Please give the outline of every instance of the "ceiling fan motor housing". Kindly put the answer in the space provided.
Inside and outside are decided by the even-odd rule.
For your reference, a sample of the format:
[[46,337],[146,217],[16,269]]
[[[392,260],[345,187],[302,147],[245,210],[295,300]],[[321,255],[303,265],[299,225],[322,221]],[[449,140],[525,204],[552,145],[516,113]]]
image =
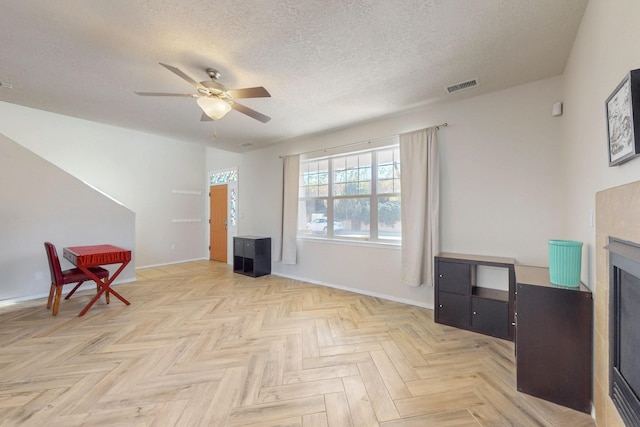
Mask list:
[[217,80],[221,77],[221,73],[217,70],[213,68],[208,68],[205,70],[208,76],[213,80]]

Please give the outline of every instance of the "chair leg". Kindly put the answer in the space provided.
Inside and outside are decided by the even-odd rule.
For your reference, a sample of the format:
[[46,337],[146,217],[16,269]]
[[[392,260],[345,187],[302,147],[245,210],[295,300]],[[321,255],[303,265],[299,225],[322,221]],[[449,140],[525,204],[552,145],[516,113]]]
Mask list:
[[[105,296],[105,300],[108,305],[110,302],[110,298],[108,290],[104,292]],[[101,287],[97,282],[96,285],[96,291],[99,292]]]
[[56,286],[55,298],[53,306],[53,310],[52,315],[55,316],[57,315],[60,303],[61,296],[62,290],[62,285],[57,285],[59,286]]
[[52,283],[50,289],[49,295],[47,303],[47,309],[51,308],[51,307],[56,286]]
[[75,292],[84,282],[85,281],[79,281],[74,288],[65,296],[65,300],[68,300]]

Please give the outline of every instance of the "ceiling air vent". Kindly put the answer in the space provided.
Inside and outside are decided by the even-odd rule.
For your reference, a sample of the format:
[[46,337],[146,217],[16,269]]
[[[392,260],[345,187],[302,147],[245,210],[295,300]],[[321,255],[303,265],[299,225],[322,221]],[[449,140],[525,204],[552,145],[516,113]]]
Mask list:
[[478,81],[477,79],[474,79],[467,81],[446,87],[446,89],[448,93],[452,93],[460,90],[467,89],[473,87],[478,86]]

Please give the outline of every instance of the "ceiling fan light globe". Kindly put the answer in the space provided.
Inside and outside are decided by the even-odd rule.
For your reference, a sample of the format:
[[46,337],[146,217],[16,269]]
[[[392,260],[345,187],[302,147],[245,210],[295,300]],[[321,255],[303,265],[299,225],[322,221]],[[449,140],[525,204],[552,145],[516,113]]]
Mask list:
[[230,104],[223,100],[217,97],[201,97],[196,100],[198,104],[205,114],[213,120],[217,120],[225,116],[231,109]]

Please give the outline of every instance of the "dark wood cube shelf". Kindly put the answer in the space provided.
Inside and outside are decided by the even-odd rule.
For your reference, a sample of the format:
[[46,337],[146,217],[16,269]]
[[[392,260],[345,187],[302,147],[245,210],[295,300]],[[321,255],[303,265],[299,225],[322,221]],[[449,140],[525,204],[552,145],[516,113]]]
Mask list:
[[[514,325],[515,285],[514,260],[508,258],[442,253],[435,257],[435,322],[469,330],[508,340],[514,340]],[[477,279],[477,270],[479,266],[495,267],[507,269],[508,275],[508,290],[502,290],[478,286]]]
[[253,277],[257,277],[270,274],[271,272],[271,238],[267,237],[253,236],[239,236],[234,238],[234,249],[233,272]]
[[[514,259],[442,253],[435,257],[435,322],[496,337],[515,341],[517,390],[579,411],[590,413],[592,404],[593,297],[591,291],[583,285],[571,288],[550,284],[548,268],[516,265]],[[508,291],[478,286],[477,270],[481,265],[508,269]]]

